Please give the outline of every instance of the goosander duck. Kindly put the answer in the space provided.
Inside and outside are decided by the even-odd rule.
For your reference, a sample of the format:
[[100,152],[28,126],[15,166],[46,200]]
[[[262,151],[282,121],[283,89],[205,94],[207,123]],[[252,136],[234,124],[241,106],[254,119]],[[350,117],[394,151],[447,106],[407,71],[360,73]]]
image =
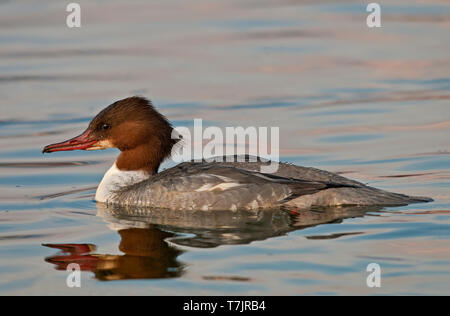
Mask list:
[[150,101],[142,97],[135,96],[118,101],[108,106],[92,119],[88,127],[81,135],[63,142],[48,145],[43,148],[43,153],[73,150],[95,150],[117,147],[121,152],[114,164],[105,174],[97,189],[95,200],[109,204],[184,210],[247,210],[285,207],[306,208],[313,206],[362,205],[396,206],[433,200],[425,197],[415,197],[380,190],[330,172],[284,163],[279,163],[277,172],[271,174],[259,172],[261,166],[269,164],[269,161],[258,158],[254,161],[247,156],[244,161],[236,159],[222,162],[184,162],[176,166],[158,173],[159,166],[171,153],[172,148],[180,139],[171,139],[173,128],[166,118],[155,109]]

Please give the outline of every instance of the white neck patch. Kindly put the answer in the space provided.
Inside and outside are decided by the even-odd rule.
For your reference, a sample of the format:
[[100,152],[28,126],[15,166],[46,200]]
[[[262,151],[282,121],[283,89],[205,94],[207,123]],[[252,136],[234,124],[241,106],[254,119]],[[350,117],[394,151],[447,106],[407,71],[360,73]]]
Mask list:
[[105,174],[96,191],[95,200],[99,202],[108,202],[111,198],[113,193],[117,191],[120,188],[134,184],[140,182],[149,178],[150,177],[146,172],[142,171],[123,171],[117,168],[116,163],[114,163],[111,167]]

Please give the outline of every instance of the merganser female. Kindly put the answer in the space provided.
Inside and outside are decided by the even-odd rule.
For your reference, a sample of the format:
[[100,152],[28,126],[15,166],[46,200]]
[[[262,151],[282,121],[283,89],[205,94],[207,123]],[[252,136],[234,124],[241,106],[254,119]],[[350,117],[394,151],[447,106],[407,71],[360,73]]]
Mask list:
[[246,210],[285,207],[306,208],[313,206],[359,205],[399,206],[413,203],[433,201],[425,197],[414,197],[380,190],[326,171],[279,162],[278,171],[271,174],[259,172],[261,166],[271,163],[258,158],[256,162],[250,160],[229,162],[186,162],[158,173],[159,166],[171,153],[172,147],[180,140],[172,138],[173,128],[166,118],[155,109],[150,101],[144,98],[135,96],[115,102],[100,112],[90,123],[85,132],[78,136],[69,140],[43,147],[43,153],[73,150],[95,150],[117,147],[121,152],[114,164],[105,174],[96,192],[95,201],[111,204],[184,210]]

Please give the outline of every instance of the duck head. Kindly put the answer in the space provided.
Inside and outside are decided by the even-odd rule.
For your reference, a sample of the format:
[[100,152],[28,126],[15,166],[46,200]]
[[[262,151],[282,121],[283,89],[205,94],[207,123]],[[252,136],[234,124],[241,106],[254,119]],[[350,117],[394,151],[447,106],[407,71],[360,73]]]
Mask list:
[[75,150],[96,150],[110,148],[118,148],[121,152],[116,162],[117,167],[121,170],[142,170],[151,174],[156,173],[162,161],[170,155],[173,146],[179,139],[172,139],[173,128],[166,118],[155,109],[150,101],[142,97],[135,96],[118,101],[108,106],[94,117],[85,131],[80,135],[65,141],[45,146],[41,152],[46,153]]

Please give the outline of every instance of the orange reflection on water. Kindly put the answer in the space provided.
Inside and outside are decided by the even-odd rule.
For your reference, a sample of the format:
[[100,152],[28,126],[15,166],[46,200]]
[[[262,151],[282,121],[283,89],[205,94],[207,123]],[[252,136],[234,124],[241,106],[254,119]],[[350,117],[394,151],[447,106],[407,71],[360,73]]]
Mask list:
[[54,264],[57,270],[66,270],[68,264],[75,263],[79,264],[82,271],[88,271],[93,272],[96,278],[100,280],[109,280],[155,278],[167,278],[180,276],[183,273],[182,264],[175,259],[183,252],[164,241],[167,238],[173,236],[173,234],[156,229],[151,226],[145,229],[137,228],[130,228],[117,231],[122,238],[118,247],[120,251],[124,253],[123,255],[99,254],[94,252],[96,248],[93,244],[44,244],[44,246],[52,248],[60,249],[62,252],[45,258],[45,261]]

